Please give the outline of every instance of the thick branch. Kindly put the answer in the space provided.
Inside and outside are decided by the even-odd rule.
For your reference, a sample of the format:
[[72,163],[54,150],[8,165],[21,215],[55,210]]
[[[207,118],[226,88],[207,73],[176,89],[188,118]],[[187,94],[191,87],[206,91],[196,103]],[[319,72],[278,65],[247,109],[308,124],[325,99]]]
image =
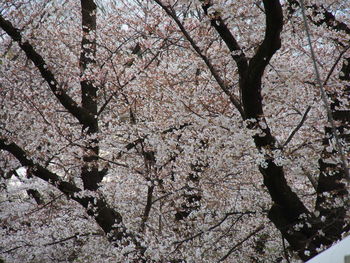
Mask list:
[[80,196],[78,195],[83,191],[72,183],[61,180],[61,177],[38,164],[34,163],[31,159],[28,158],[25,151],[15,143],[9,143],[4,140],[6,139],[0,139],[0,149],[7,151],[13,155],[22,165],[31,170],[31,174],[49,183],[57,188],[68,197],[76,201],[84,207],[89,215],[95,218],[96,221],[108,236],[111,241],[116,242],[116,246],[120,242],[132,242],[137,248],[142,249],[135,236],[126,229],[122,222],[122,217],[120,213],[109,207],[104,198]]
[[245,112],[247,119],[256,118],[263,115],[261,91],[261,81],[264,71],[270,60],[275,53],[281,46],[280,34],[283,26],[283,17],[281,5],[278,0],[265,0],[264,3],[266,18],[266,27],[264,40],[251,60],[250,59],[248,70],[246,83],[243,84],[242,91],[242,99]]
[[[81,0],[82,20],[82,28],[81,53],[79,63],[80,66],[82,99],[82,106],[89,111],[94,115],[97,115],[97,87],[95,86],[93,72],[96,62],[95,58],[96,54],[96,9],[97,7],[93,0]],[[93,127],[90,127],[91,130]]]
[[[98,121],[97,117],[98,113],[97,104],[97,96],[98,88],[95,80],[96,56],[96,12],[97,7],[93,0],[81,0],[82,28],[81,53],[79,62],[80,70],[80,77],[82,105],[94,118],[93,122],[87,123],[83,125],[83,131],[90,135],[98,133]],[[100,173],[98,164],[99,148],[99,140],[95,138],[93,139],[89,139],[86,143],[83,156],[84,164],[81,169],[81,176],[85,189],[92,190],[97,190],[99,186],[98,185],[103,179],[104,174]]]
[[216,11],[212,14],[208,14],[208,10],[212,5],[211,1],[205,1],[202,7],[205,13],[209,18],[211,22],[211,26],[214,27],[231,52],[231,55],[237,64],[239,74],[240,78],[243,78],[247,71],[248,67],[248,62],[246,57],[243,51],[236,40],[218,12]]
[[74,185],[70,183],[63,181],[60,177],[39,165],[34,163],[33,161],[28,158],[25,151],[15,143],[7,143],[4,139],[0,139],[0,149],[7,151],[13,155],[21,164],[31,170],[31,174],[32,174],[44,180],[57,187],[57,188],[68,196],[70,196],[77,192],[82,191]]
[[11,37],[13,41],[17,42],[20,47],[25,53],[28,59],[32,61],[38,70],[40,71],[41,75],[45,80],[49,86],[51,90],[55,96],[63,106],[69,112],[78,119],[81,124],[90,123],[94,121],[93,116],[87,111],[83,108],[79,106],[72,98],[68,96],[65,92],[59,85],[52,72],[48,68],[48,66],[41,55],[35,51],[34,47],[27,41],[23,41],[19,30],[14,27],[10,22],[5,19],[0,15],[0,27]]
[[[315,230],[305,226],[306,220],[310,220],[314,217],[308,210],[296,194],[292,191],[285,178],[283,167],[276,165],[273,154],[273,150],[277,147],[276,142],[264,117],[263,106],[261,92],[263,74],[267,65],[272,57],[279,48],[281,44],[280,35],[283,25],[283,16],[281,6],[279,0],[264,0],[266,23],[265,36],[263,41],[256,53],[250,61],[246,77],[241,85],[243,106],[245,111],[246,117],[250,122],[247,127],[257,131],[254,140],[257,147],[265,157],[264,163],[258,167],[264,179],[264,184],[267,188],[274,203],[269,212],[268,217],[281,232],[288,241],[294,251],[298,251],[301,258],[305,258],[303,252],[308,243],[309,238],[314,235]],[[304,225],[300,230],[294,227],[299,224]]]

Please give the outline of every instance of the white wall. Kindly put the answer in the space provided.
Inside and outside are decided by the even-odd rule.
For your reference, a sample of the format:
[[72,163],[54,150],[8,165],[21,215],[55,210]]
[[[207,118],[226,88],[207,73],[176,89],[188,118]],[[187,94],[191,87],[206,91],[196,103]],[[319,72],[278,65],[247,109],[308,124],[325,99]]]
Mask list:
[[320,254],[308,261],[306,262],[309,263],[348,263],[344,261],[345,256],[350,256],[350,236],[349,236],[345,238],[340,242],[334,245]]

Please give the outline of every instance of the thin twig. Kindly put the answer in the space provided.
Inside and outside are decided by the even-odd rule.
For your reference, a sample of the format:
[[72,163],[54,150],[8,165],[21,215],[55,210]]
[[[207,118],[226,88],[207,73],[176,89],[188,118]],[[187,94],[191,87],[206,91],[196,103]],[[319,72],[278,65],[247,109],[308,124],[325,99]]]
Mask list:
[[222,78],[220,76],[216,69],[207,56],[204,55],[200,48],[193,39],[185,28],[184,26],[178,18],[176,14],[172,9],[168,7],[159,0],[154,0],[174,21],[178,26],[180,30],[195,51],[204,62],[208,68],[215,79],[217,83],[221,89],[229,98],[232,103],[236,108],[239,112],[242,117],[244,118],[245,114],[241,104],[238,98],[233,94],[232,94]]
[[52,242],[44,244],[43,246],[49,246],[61,243],[72,239],[86,236],[97,235],[102,235],[99,233],[88,233],[82,234],[76,233],[78,234],[75,234],[71,236],[65,238]]
[[[138,76],[152,64],[154,60],[158,57],[161,52],[160,51],[156,53],[152,58],[145,66],[145,67],[137,72],[138,73],[132,76],[127,82],[122,85],[121,86],[117,91],[119,91],[121,90],[131,82],[137,78],[137,76]],[[97,116],[100,116],[101,114],[114,96],[117,96],[118,94],[117,92],[113,92],[110,96],[101,107],[97,114]]]
[[302,126],[306,120],[307,119],[307,115],[309,112],[311,108],[311,106],[308,106],[304,114],[303,115],[303,116],[298,125],[297,125],[289,136],[288,138],[282,146],[283,149],[290,141],[291,141],[294,136]]
[[323,85],[325,86],[327,83],[330,77],[335,69],[335,68],[339,62],[341,58],[346,52],[348,49],[349,51],[350,46],[350,45],[342,51],[339,55],[335,62],[331,68],[325,80],[324,81]]
[[[226,213],[224,217],[217,223],[209,228],[207,231],[211,231],[218,227],[225,221],[226,221],[229,216],[235,215],[239,215],[239,217],[235,220],[234,224],[238,222],[244,215],[250,214],[254,214],[256,213],[255,211],[251,211],[241,212],[235,211],[237,212],[230,212]],[[190,241],[195,238],[205,233],[206,231],[203,230],[189,237],[179,241],[175,241],[174,244],[178,244],[177,248],[175,250],[183,243]]]
[[305,11],[305,7],[304,0],[300,1],[305,30],[309,47],[314,67],[316,80],[321,92],[321,97],[328,116],[328,121],[331,125],[332,133],[335,139],[335,144],[339,154],[341,162],[341,165],[344,171],[345,178],[349,181],[350,181],[349,169],[348,169],[344,151],[338,135],[337,132],[335,123],[331,109],[327,99],[327,95],[322,82],[321,81],[320,75],[316,62],[316,56],[313,49],[310,32]]
[[239,242],[230,249],[226,254],[226,255],[219,259],[218,262],[222,262],[223,261],[230,256],[235,249],[241,245],[250,238],[259,232],[264,229],[264,225],[261,225],[258,227],[246,237],[241,241]]
[[33,210],[26,214],[26,216],[30,215],[41,210],[47,206],[51,204],[55,201],[65,195],[63,194],[61,194],[57,196],[53,198],[53,199],[39,207],[39,208]]
[[115,165],[127,168],[129,168],[129,166],[125,164],[116,162],[105,158],[97,155],[95,156],[93,157],[95,157],[102,160],[107,162],[110,163],[115,164]]
[[[90,233],[78,234],[78,233],[73,235],[56,241],[44,244],[41,246],[49,246],[57,244],[68,241],[69,240],[80,237],[87,236],[95,235],[98,236],[102,234],[98,233]],[[7,250],[3,251],[0,252],[0,254],[10,253],[11,252],[18,249],[25,247],[33,247],[34,245],[25,242],[24,241],[25,245],[17,246]]]

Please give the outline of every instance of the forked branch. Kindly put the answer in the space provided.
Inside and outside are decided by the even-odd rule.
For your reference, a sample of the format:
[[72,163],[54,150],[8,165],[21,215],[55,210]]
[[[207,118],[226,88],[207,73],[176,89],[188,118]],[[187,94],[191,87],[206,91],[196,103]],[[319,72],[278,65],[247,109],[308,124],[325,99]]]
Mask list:
[[43,77],[49,86],[54,95],[59,101],[64,108],[75,117],[76,117],[81,124],[87,123],[91,123],[94,121],[94,117],[90,113],[80,106],[70,97],[66,93],[61,87],[55,77],[51,70],[49,70],[48,66],[43,58],[34,48],[28,41],[23,41],[22,37],[19,30],[12,25],[11,22],[7,21],[4,17],[0,15],[0,27],[11,37],[13,41],[17,42],[20,47],[25,53],[28,59],[32,61]]
[[177,25],[182,33],[195,51],[204,62],[215,79],[221,89],[229,98],[232,103],[240,113],[243,119],[244,117],[244,112],[241,104],[239,100],[229,89],[222,78],[221,79],[220,75],[211,62],[208,57],[204,55],[204,54],[196,43],[195,41],[190,35],[184,26],[178,18],[176,14],[172,9],[171,7],[167,6],[160,1],[162,0],[154,0],[174,21]]

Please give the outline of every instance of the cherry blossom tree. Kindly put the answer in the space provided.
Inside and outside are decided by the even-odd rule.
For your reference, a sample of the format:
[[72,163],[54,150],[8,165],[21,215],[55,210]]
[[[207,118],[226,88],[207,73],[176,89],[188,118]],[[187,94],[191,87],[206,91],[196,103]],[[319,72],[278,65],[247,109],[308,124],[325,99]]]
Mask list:
[[[291,262],[299,259],[306,261],[342,238],[349,230],[348,197],[350,58],[349,48],[350,28],[347,1],[305,1],[305,11],[322,83],[316,82],[302,14],[303,2],[293,0],[233,1],[175,1],[155,0],[133,1],[31,1],[11,0],[0,4],[0,91],[1,97],[0,130],[1,220],[0,259],[6,262]],[[326,90],[329,105],[322,100],[322,87]]]

